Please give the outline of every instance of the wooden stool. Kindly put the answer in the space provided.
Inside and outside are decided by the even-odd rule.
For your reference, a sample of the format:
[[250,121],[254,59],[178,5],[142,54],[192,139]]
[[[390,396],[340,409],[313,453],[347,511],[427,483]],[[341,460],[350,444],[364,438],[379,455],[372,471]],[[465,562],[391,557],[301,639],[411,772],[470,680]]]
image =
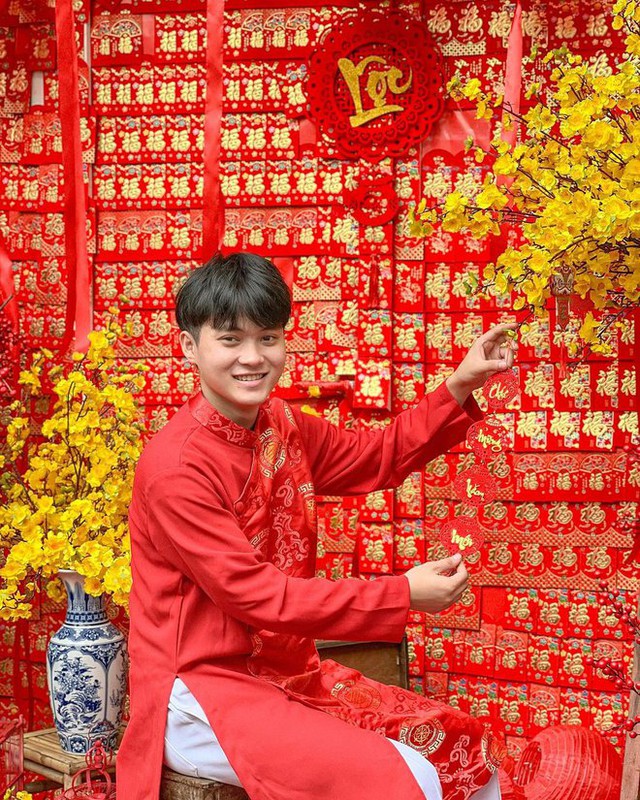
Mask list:
[[172,771],[164,766],[163,771],[159,800],[249,800],[249,796],[243,789],[209,780],[189,777]]
[[[86,759],[84,755],[71,754],[62,751],[55,728],[32,731],[24,734],[24,769],[49,779],[45,782],[32,782],[25,787],[28,791],[35,792],[43,791],[50,788],[61,787],[65,790],[71,787],[71,782],[75,773],[86,767]],[[115,770],[115,763],[108,768],[111,773]]]

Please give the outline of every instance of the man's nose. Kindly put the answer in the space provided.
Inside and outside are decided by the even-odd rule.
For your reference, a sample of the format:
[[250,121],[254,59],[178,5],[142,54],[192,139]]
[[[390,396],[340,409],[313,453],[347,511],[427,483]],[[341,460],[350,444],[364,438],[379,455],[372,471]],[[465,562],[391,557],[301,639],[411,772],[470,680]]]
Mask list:
[[243,346],[239,356],[239,361],[243,363],[252,364],[261,363],[263,360],[263,354],[259,343],[250,341],[246,341]]

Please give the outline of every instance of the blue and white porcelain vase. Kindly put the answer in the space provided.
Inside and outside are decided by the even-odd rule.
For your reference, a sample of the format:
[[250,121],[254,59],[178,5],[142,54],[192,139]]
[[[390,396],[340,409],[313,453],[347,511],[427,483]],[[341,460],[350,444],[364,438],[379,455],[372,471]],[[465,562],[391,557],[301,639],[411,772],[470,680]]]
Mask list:
[[62,749],[68,753],[85,754],[98,739],[105,747],[115,751],[121,721],[127,683],[127,654],[124,636],[109,620],[106,614],[104,598],[91,596],[84,591],[84,578],[76,572],[64,570],[58,574],[66,588],[68,597],[66,617],[62,626],[52,637],[47,648],[47,673],[50,697],[54,720]]

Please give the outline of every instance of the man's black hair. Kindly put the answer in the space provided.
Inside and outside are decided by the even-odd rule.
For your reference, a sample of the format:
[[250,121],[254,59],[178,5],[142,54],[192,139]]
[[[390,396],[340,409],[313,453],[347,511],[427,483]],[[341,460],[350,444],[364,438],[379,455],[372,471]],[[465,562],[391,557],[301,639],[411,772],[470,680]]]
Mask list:
[[252,253],[237,252],[224,256],[218,252],[203,266],[194,270],[179,290],[176,299],[176,317],[179,328],[188,331],[198,342],[201,327],[206,323],[217,329],[234,329],[243,318],[264,329],[285,327],[291,314],[291,298],[289,290],[278,270],[268,259]]

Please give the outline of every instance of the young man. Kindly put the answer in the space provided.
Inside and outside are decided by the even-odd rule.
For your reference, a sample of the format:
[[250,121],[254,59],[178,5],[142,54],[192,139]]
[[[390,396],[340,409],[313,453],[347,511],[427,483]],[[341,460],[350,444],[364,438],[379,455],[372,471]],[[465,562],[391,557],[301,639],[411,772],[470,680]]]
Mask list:
[[148,444],[138,466],[130,515],[134,583],[130,602],[131,718],[118,757],[118,800],[158,800],[162,760],[179,771],[244,786],[252,800],[440,800],[498,800],[496,767],[501,751],[477,719],[399,688],[383,686],[333,662],[320,663],[313,639],[400,641],[410,609],[435,613],[458,601],[467,584],[467,571],[458,556],[420,565],[400,576],[332,581],[314,577],[316,544],[315,495],[362,494],[399,485],[407,475],[460,441],[480,413],[470,393],[491,375],[512,365],[504,324],[482,335],[446,382],[382,431],[344,431],[269,396],[283,370],[285,359],[284,329],[290,314],[289,291],[272,263],[255,255],[240,253],[216,258],[192,273],[178,294],[176,312],[183,352],[199,371],[201,388]]

